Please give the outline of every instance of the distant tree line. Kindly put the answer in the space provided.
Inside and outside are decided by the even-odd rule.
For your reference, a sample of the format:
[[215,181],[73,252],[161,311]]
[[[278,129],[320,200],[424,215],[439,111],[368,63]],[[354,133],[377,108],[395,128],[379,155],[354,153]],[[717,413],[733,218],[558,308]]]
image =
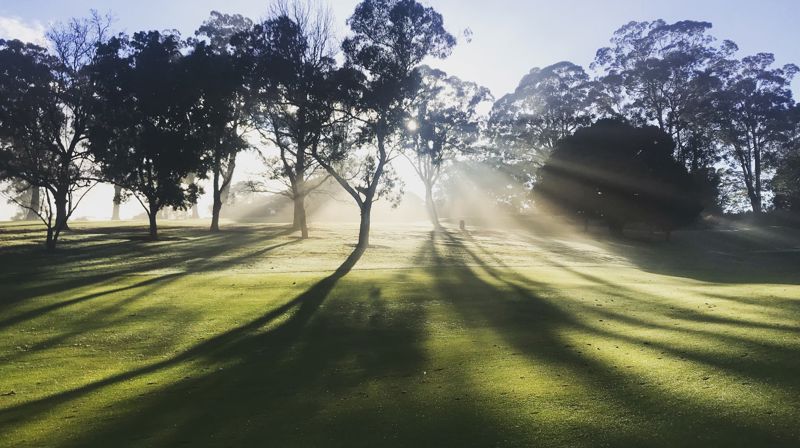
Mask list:
[[203,192],[197,180],[209,180],[213,199],[211,231],[219,231],[220,213],[230,193],[238,153],[252,149],[254,135],[275,149],[271,156],[260,152],[267,167],[264,182],[252,182],[253,190],[272,180],[281,180],[294,208],[292,228],[309,237],[304,200],[326,183],[337,183],[360,209],[359,249],[368,246],[372,205],[380,199],[398,202],[403,187],[391,164],[400,155],[408,158],[425,187],[425,204],[433,225],[439,227],[436,195],[442,179],[459,167],[488,166],[515,183],[488,187],[488,193],[518,212],[534,204],[583,217],[604,219],[615,232],[631,221],[644,221],[668,230],[692,221],[702,209],[719,211],[725,204],[724,184],[743,190],[754,213],[766,210],[765,194],[772,194],[774,207],[800,210],[799,155],[800,107],[794,103],[789,86],[797,66],[774,67],[773,55],[762,53],[737,60],[735,43],[713,39],[708,22],[631,22],[615,32],[609,47],[600,49],[592,66],[596,77],[570,61],[530,70],[514,92],[495,100],[487,88],[422,64],[430,58],[446,58],[457,43],[438,12],[413,0],[363,0],[347,21],[349,34],[337,46],[329,10],[313,3],[278,2],[262,22],[214,11],[192,36],[184,39],[176,32],[145,31],[112,35],[110,18],[96,14],[54,26],[48,33],[48,49],[14,40],[0,40],[0,178],[7,180],[7,197],[47,226],[46,247],[53,249],[84,194],[99,182],[113,183],[115,218],[121,202],[133,198],[146,210],[151,238],[158,238],[158,213],[166,208],[188,209]]
[[591,76],[581,67],[570,62],[562,62],[543,68],[535,68],[523,78],[515,91],[497,100],[489,116],[488,134],[492,140],[487,159],[523,183],[535,184],[540,168],[561,139],[599,119],[614,118],[638,126],[654,126],[672,139],[673,158],[685,167],[693,179],[702,204],[707,211],[717,212],[737,197],[723,193],[725,183],[743,193],[753,213],[759,214],[770,206],[764,200],[766,192],[773,192],[775,208],[796,208],[797,183],[792,183],[792,172],[797,177],[796,166],[791,165],[798,152],[798,116],[800,108],[793,100],[790,84],[799,69],[794,64],[774,68],[774,56],[768,52],[736,59],[737,45],[729,40],[719,42],[710,34],[711,24],[707,22],[681,21],[671,24],[656,19],[651,22],[630,22],[616,31],[611,40],[611,46],[599,49],[591,66],[598,76]]

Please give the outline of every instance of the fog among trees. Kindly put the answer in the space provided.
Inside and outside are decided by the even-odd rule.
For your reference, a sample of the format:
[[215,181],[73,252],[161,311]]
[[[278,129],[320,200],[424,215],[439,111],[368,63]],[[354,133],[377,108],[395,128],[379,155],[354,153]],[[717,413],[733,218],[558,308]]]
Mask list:
[[[95,14],[51,27],[44,47],[13,40],[0,41],[3,72],[0,122],[5,199],[19,207],[18,218],[43,220],[48,226],[48,244],[53,247],[81,198],[96,183],[114,184],[113,213],[117,218],[120,202],[139,201],[150,222],[150,236],[157,237],[157,219],[172,210],[196,209],[197,198],[207,190],[212,198],[210,230],[219,232],[226,202],[233,204],[232,189],[240,152],[262,164],[261,177],[242,182],[238,189],[244,195],[284,195],[293,202],[292,228],[309,237],[306,200],[313,195],[348,195],[359,210],[359,246],[368,246],[372,204],[381,199],[397,205],[403,200],[405,179],[395,170],[398,160],[408,163],[424,186],[424,208],[434,226],[439,227],[440,211],[466,199],[443,187],[442,180],[467,179],[505,214],[556,213],[537,198],[537,184],[549,182],[542,170],[556,163],[557,149],[582,130],[609,120],[643,130],[653,127],[662,132],[672,160],[683,168],[692,184],[682,188],[683,202],[701,204],[693,219],[658,219],[687,226],[704,216],[749,210],[753,215],[796,209],[793,176],[799,114],[789,85],[799,69],[794,65],[776,66],[772,53],[741,55],[735,42],[714,36],[712,23],[692,20],[628,22],[612,34],[587,68],[566,60],[528,71],[513,92],[503,95],[425,64],[447,56],[460,40],[445,28],[443,17],[432,8],[411,1],[362,2],[347,20],[348,34],[337,37],[332,14],[323,3],[278,2],[261,20],[214,10],[191,37],[172,31],[115,32],[111,15]],[[618,168],[616,181],[648,183],[655,173],[635,175]],[[585,209],[565,210],[557,213],[590,215]]]

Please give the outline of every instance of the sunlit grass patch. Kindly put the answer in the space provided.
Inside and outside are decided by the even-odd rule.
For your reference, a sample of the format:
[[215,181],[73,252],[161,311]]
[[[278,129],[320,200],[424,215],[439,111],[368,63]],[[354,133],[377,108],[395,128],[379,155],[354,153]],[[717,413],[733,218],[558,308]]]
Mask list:
[[[532,229],[431,232],[426,225],[376,225],[371,247],[350,270],[337,270],[353,249],[356,228],[350,224],[314,226],[310,240],[299,240],[282,227],[241,226],[213,236],[194,226],[165,226],[161,243],[136,238],[142,227],[77,224],[54,255],[33,244],[34,233],[1,248],[3,294],[0,304],[0,446],[229,446],[233,445],[344,446],[466,445],[471,446],[709,446],[792,446],[800,442],[796,424],[800,415],[800,290],[791,252],[752,252],[774,244],[775,238],[749,233],[684,232],[674,235],[674,243],[611,240]],[[781,230],[780,241],[798,241],[798,234]],[[2,226],[0,236],[5,242],[16,226]]]

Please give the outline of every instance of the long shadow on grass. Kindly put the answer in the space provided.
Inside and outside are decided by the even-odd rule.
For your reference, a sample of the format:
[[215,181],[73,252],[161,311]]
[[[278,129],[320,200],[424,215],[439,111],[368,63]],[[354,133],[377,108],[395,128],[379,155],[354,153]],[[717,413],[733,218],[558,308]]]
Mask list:
[[[586,254],[561,241],[565,236],[545,229],[534,235],[529,228],[516,236],[540,250],[535,256],[544,264],[567,271],[613,293],[626,288],[613,280],[613,271],[605,271],[607,277],[586,274],[582,269],[586,263],[603,268],[628,267],[652,273],[709,282],[709,286],[732,285],[751,282],[796,285],[800,280],[795,265],[788,258],[800,256],[796,254],[749,252],[742,248],[743,244],[764,248],[763,237],[750,236],[747,244],[748,235],[719,236],[714,234],[727,232],[695,231],[679,232],[673,242],[620,240],[592,242],[605,250],[599,252],[590,250]],[[687,320],[712,324],[726,324],[769,330],[798,330],[797,326],[763,323],[744,319],[719,317],[680,305],[680,301],[669,304],[647,301],[648,307],[661,308],[665,317],[675,316]],[[709,298],[720,299],[759,307],[778,316],[784,316],[800,313],[800,302],[791,296],[763,298],[705,293]],[[715,252],[712,248],[722,244],[732,247],[731,251],[739,255],[727,257]],[[638,294],[630,294],[630,300],[641,301]],[[478,247],[479,240],[468,235],[469,240]],[[699,290],[702,284],[686,283]],[[700,242],[699,238],[707,238],[711,242]],[[610,254],[614,254],[610,260],[603,260]],[[780,241],[791,240],[789,235]],[[785,229],[791,236],[793,229]]]
[[[468,384],[447,365],[423,375],[428,361],[425,348],[427,296],[388,302],[381,293],[389,284],[349,278],[335,294],[337,301],[324,303],[361,254],[355,252],[338,270],[296,298],[245,325],[199,345],[176,358],[79,388],[70,392],[0,412],[0,427],[35,418],[43,413],[80,405],[91,394],[114,394],[116,390],[106,390],[124,383],[149,392],[112,403],[113,409],[97,411],[97,421],[79,431],[78,439],[63,440],[62,445],[81,446],[443,446],[459,441],[477,446],[490,445],[508,435],[509,428],[502,427],[482,406],[458,398],[468,393]],[[143,383],[159,379],[158,373],[173,369],[170,378],[189,372],[186,379],[165,385]],[[441,396],[442,387],[456,391],[457,397]],[[416,284],[410,290],[418,293]]]
[[[230,229],[223,233],[213,235],[199,229],[181,228],[166,231],[193,237],[184,241],[176,242],[127,240],[103,243],[99,245],[66,247],[51,255],[38,248],[19,251],[0,251],[0,264],[3,268],[0,280],[6,289],[0,302],[0,309],[5,315],[12,314],[12,307],[28,299],[46,295],[50,296],[89,286],[93,288],[107,283],[113,286],[122,277],[167,269],[171,270],[180,269],[186,274],[200,270],[207,270],[229,263],[233,266],[238,262],[236,251],[246,247],[258,246],[277,238],[288,235],[292,231],[283,227],[262,231],[249,229],[241,230]],[[120,291],[120,287],[112,287],[105,291],[94,292],[66,300],[64,306],[89,300]],[[97,229],[103,239],[108,235],[108,228]],[[234,254],[218,264],[215,259],[226,254]],[[127,235],[131,233],[117,229],[110,233]],[[36,312],[28,310],[26,314],[33,316]],[[169,279],[171,275],[160,275]]]
[[[786,323],[786,316],[798,315],[798,300],[771,298],[758,301],[744,297],[721,296],[705,292],[706,297],[732,301],[759,307],[775,318],[781,318],[785,323],[764,322],[753,318],[715,315],[707,309],[703,311],[677,300],[670,300],[655,293],[643,291],[614,280],[613,274],[602,277],[585,272],[582,268],[557,261],[558,256],[575,249],[557,241],[543,242],[538,238],[535,242],[539,247],[547,245],[547,264],[587,281],[595,294],[601,292],[608,297],[617,297],[647,311],[648,318],[635,317],[618,308],[597,308],[591,304],[579,306],[578,311],[596,320],[623,323],[629,331],[608,331],[602,323],[593,325],[591,331],[598,335],[634,344],[643,344],[675,359],[686,360],[723,371],[746,380],[745,382],[767,384],[781,390],[786,397],[800,394],[800,384],[795,373],[800,367],[797,349],[785,341],[800,340],[800,325]],[[681,344],[677,347],[663,342],[657,337],[633,337],[629,330],[631,326],[646,332],[654,330],[683,339],[690,338],[702,338],[704,345]],[[494,264],[503,265],[502,261],[481,246],[478,240],[467,234],[463,237],[485,257],[490,258]],[[709,351],[708,345],[727,347],[725,353]],[[513,270],[492,271],[489,267],[489,272],[500,272],[507,277]],[[741,334],[743,330],[749,332],[747,336]],[[750,244],[763,244],[757,241]]]
[[[223,268],[230,268],[276,249],[295,243],[300,240],[290,240],[222,259],[203,258],[201,262],[188,267],[185,271],[163,275],[137,283],[128,287],[118,288],[98,294],[90,294],[38,308],[14,316],[0,322],[0,329],[36,318],[57,310],[86,301],[98,299],[107,294],[136,289],[135,293],[123,299],[116,300],[96,306],[90,311],[73,318],[69,326],[69,330],[39,341],[25,350],[0,357],[5,362],[21,359],[28,355],[37,354],[42,350],[55,346],[73,338],[101,328],[112,328],[118,324],[123,324],[130,321],[130,316],[118,315],[118,311],[135,302],[150,297],[163,287],[184,277]],[[192,316],[183,313],[180,322],[171,322],[177,331],[191,323]],[[160,310],[156,309],[149,312],[157,314]],[[229,250],[232,246],[226,246]]]
[[[370,388],[369,383],[390,376],[410,377],[425,359],[419,345],[422,307],[388,311],[376,286],[350,280],[336,304],[329,307],[322,306],[339,280],[350,270],[362,253],[356,251],[335,273],[271,314],[282,319],[274,327],[264,328],[269,322],[260,319],[248,325],[250,330],[202,352],[202,365],[210,367],[208,371],[124,404],[124,415],[79,440],[76,446],[136,445],[177,446],[358,446],[358,434],[369,431],[376,442],[386,441],[374,424],[380,418],[379,399],[388,409],[393,403]],[[363,408],[364,403],[377,406],[371,410]]]
[[[324,359],[325,352],[313,353],[323,357],[307,356],[302,359],[306,364],[290,371],[283,371],[285,377],[274,377],[272,368],[282,363],[292,350],[297,350],[297,341],[314,314],[340,279],[348,273],[362,255],[360,250],[352,253],[336,271],[293,299],[244,324],[196,345],[174,357],[81,386],[72,390],[28,402],[0,411],[0,427],[10,428],[14,424],[38,418],[44,413],[115,385],[139,379],[147,375],[194,363],[214,368],[196,372],[197,377],[188,377],[182,382],[132,402],[115,404],[130,412],[118,421],[109,422],[104,429],[86,435],[87,439],[79,442],[75,446],[102,446],[143,443],[141,439],[146,436],[154,439],[146,443],[156,443],[161,446],[171,446],[213,429],[225,428],[219,421],[228,413],[244,419],[249,417],[236,412],[239,405],[245,405],[248,413],[259,413],[259,405],[287,391],[281,389],[280,381],[300,381],[295,387],[303,386],[303,377],[319,374],[319,359]],[[227,392],[236,393],[235,397],[225,396]],[[335,352],[341,355],[343,348]]]
[[800,233],[797,229],[776,227],[762,227],[734,229],[685,230],[674,232],[671,241],[650,237],[631,231],[622,237],[611,237],[604,232],[585,233],[580,231],[565,231],[570,225],[547,226],[541,223],[521,222],[517,232],[524,238],[542,247],[550,247],[560,255],[568,254],[578,261],[585,259],[585,255],[566,245],[558,243],[558,239],[582,239],[602,249],[606,252],[622,258],[643,271],[708,282],[729,284],[754,283],[800,284],[800,274],[796,268],[800,263]]
[[[650,342],[631,335],[620,336],[586,324],[583,317],[554,304],[560,292],[521,276],[508,269],[497,269],[468,247],[461,238],[445,232],[433,235],[424,255],[432,260],[435,270],[433,274],[442,297],[450,299],[452,308],[460,314],[470,327],[492,328],[510,344],[514,351],[527,357],[532,364],[548,366],[554,372],[567,372],[563,380],[585,390],[584,405],[593,408],[583,421],[569,423],[549,430],[574,435],[569,444],[585,444],[580,440],[589,440],[614,446],[651,445],[670,446],[703,444],[709,441],[753,444],[790,445],[796,441],[788,441],[762,421],[745,419],[732,412],[721,413],[717,405],[678,395],[665,400],[665,391],[661,386],[642,383],[642,378],[593,354],[583,353],[588,349],[574,346],[563,336],[568,333],[586,335],[587,340],[595,337],[625,340],[647,349]],[[559,391],[553,391],[555,401],[563,398]],[[625,426],[612,425],[619,421],[634,422]],[[758,372],[748,369],[747,373],[758,379]],[[452,291],[465,291],[460,297],[454,297]],[[616,294],[623,295],[627,292],[618,286]],[[479,275],[479,271],[484,272],[492,282]],[[451,254],[442,253],[443,248],[450,250]],[[437,238],[447,244],[437,244]],[[667,352],[670,347],[658,347]]]

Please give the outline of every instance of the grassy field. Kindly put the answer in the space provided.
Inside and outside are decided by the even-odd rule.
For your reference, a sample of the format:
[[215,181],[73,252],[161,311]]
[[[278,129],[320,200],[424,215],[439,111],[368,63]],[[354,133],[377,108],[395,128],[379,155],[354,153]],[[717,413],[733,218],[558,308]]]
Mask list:
[[215,235],[190,224],[164,226],[160,242],[147,241],[144,224],[75,223],[55,255],[40,249],[41,230],[26,224],[2,224],[0,236],[0,446],[50,446],[345,446],[588,446],[799,446],[800,434],[800,232],[777,228],[678,232],[672,242],[583,236],[535,226],[513,231],[479,228],[431,233],[429,226],[375,224],[371,248],[357,260],[351,256],[357,228],[348,224],[315,225],[310,240],[301,241],[280,226],[235,226]]

